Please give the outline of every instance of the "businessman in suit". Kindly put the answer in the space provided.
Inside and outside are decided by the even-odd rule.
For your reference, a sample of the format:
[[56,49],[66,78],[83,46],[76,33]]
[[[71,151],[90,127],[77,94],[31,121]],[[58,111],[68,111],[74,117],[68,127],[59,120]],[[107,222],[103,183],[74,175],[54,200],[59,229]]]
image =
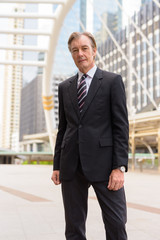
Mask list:
[[117,74],[101,70],[95,65],[96,47],[96,43],[94,38],[90,33],[86,32],[83,33],[73,32],[68,41],[68,46],[74,61],[79,71],[76,75],[66,80],[59,84],[59,125],[55,148],[54,163],[54,167],[52,177],[53,182],[57,185],[61,183],[66,225],[65,234],[67,240],[86,240],[85,229],[85,225],[87,214],[88,187],[92,185],[96,194],[101,209],[107,240],[127,240],[127,235],[125,227],[126,219],[126,202],[124,188],[124,172],[127,171],[128,157],[128,118],[127,114],[125,92],[123,82],[121,76]]

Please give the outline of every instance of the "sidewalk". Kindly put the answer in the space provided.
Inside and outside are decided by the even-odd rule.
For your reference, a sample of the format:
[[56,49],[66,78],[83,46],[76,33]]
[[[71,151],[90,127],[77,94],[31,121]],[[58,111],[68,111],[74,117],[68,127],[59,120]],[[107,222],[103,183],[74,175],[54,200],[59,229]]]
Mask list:
[[[0,165],[0,240],[65,240],[64,235],[64,215],[61,195],[60,186],[54,186],[51,180],[52,166],[32,165]],[[134,173],[130,172],[125,175],[125,184],[128,207],[128,221],[127,225],[128,237],[129,240],[160,240],[160,175],[156,174],[142,173]],[[87,240],[105,240],[104,230],[99,206],[95,197],[94,191],[90,187],[89,200],[89,207],[87,223]]]

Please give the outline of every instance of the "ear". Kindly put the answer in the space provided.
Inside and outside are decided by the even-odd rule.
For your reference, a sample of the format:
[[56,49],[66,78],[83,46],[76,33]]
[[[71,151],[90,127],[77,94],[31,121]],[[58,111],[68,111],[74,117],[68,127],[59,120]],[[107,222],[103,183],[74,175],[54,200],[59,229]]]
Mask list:
[[95,58],[97,50],[97,48],[93,48],[93,57]]

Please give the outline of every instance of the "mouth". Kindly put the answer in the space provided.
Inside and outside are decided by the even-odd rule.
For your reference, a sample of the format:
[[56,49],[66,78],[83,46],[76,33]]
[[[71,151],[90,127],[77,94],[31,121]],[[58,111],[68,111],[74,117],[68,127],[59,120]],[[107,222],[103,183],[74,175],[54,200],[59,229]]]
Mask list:
[[86,61],[86,59],[81,59],[80,58],[79,63]]

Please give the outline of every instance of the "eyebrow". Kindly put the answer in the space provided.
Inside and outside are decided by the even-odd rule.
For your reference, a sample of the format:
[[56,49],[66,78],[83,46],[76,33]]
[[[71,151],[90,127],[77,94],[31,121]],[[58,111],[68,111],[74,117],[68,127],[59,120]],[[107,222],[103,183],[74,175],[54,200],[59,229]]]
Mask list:
[[[84,47],[88,47],[88,45],[82,45],[81,47],[83,48]],[[74,47],[70,50],[78,49],[78,47]]]

